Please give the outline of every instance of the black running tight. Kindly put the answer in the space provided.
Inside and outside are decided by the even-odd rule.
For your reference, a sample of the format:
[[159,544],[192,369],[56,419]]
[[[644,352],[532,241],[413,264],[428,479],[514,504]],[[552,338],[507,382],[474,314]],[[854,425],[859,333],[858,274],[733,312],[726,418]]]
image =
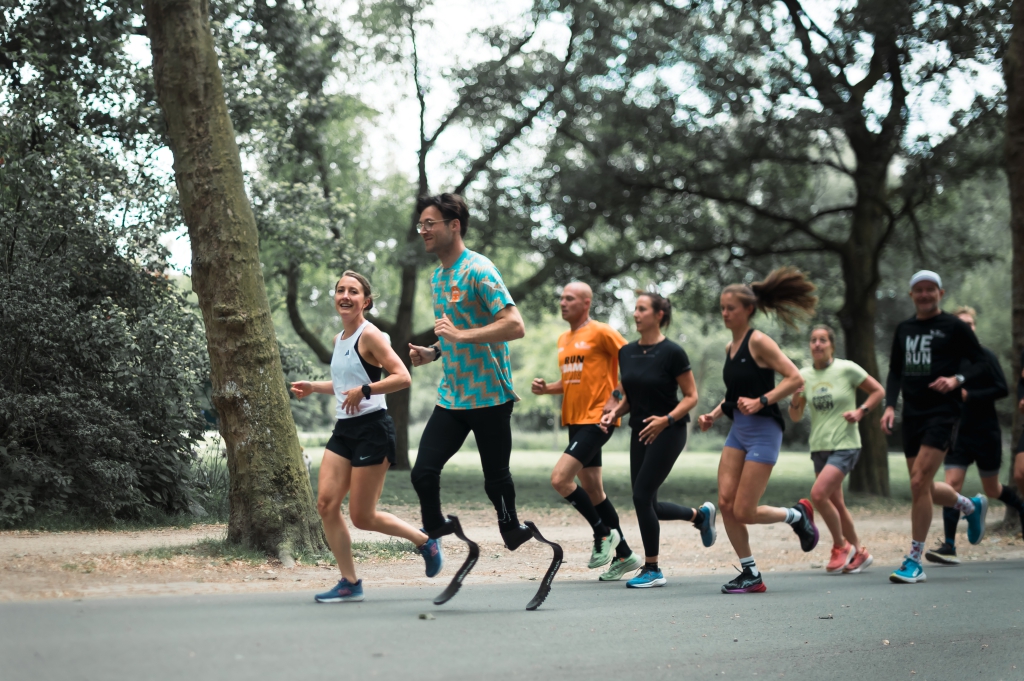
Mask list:
[[410,477],[420,500],[423,529],[428,533],[442,526],[446,522],[441,510],[440,491],[440,473],[447,461],[459,451],[471,430],[475,436],[483,470],[485,491],[498,513],[499,526],[518,525],[515,503],[515,491],[509,467],[511,448],[510,418],[513,410],[513,401],[498,406],[463,410],[446,409],[436,406],[422,434],[415,463]]
[[638,437],[641,428],[631,429],[630,452],[630,463],[633,500],[646,557],[659,555],[660,533],[659,520],[693,520],[696,512],[691,508],[657,500],[658,489],[663,484],[686,443],[686,429],[682,425],[664,429],[650,445],[643,444]]

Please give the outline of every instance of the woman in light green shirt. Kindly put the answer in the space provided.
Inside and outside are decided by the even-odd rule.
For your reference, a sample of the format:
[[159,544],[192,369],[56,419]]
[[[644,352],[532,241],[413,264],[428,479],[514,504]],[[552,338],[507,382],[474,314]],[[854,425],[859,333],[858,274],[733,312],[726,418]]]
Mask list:
[[[859,542],[850,512],[845,505],[842,486],[844,479],[857,463],[861,448],[858,423],[884,399],[884,387],[855,362],[834,358],[835,344],[834,330],[825,325],[818,325],[812,328],[810,343],[813,366],[801,370],[805,389],[794,396],[788,410],[794,423],[802,418],[805,407],[810,407],[811,421],[810,450],[817,478],[811,492],[812,503],[828,527],[833,537],[833,546],[827,572],[834,574],[859,572],[871,564],[873,558]],[[869,395],[859,408],[856,401],[858,389]]]

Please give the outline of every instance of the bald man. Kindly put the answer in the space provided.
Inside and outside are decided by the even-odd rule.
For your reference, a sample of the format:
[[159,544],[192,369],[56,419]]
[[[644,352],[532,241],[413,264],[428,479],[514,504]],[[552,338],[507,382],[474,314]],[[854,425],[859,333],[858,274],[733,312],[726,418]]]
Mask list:
[[558,340],[558,361],[562,375],[560,380],[549,384],[542,378],[535,378],[531,388],[534,395],[562,394],[562,425],[568,426],[570,443],[552,471],[551,484],[591,525],[594,535],[594,544],[589,568],[594,569],[611,563],[610,568],[599,576],[600,581],[615,581],[641,566],[641,559],[630,550],[623,537],[616,511],[603,490],[601,449],[611,436],[614,427],[604,430],[598,425],[606,405],[616,406],[622,395],[617,387],[618,351],[627,341],[612,327],[589,318],[593,290],[585,283],[574,282],[566,285],[560,298],[561,317],[571,326]]

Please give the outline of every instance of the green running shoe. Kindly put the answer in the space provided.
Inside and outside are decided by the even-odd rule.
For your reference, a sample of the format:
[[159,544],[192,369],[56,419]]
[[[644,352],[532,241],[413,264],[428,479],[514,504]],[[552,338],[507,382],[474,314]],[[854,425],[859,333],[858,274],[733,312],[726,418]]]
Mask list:
[[609,535],[604,537],[595,537],[590,561],[588,565],[589,570],[604,566],[610,562],[612,558],[613,552],[621,540],[621,538],[617,530],[611,529]]
[[620,580],[623,576],[640,568],[643,564],[642,560],[634,551],[628,558],[618,558],[614,559],[606,572],[602,573],[599,577],[599,581],[615,581]]

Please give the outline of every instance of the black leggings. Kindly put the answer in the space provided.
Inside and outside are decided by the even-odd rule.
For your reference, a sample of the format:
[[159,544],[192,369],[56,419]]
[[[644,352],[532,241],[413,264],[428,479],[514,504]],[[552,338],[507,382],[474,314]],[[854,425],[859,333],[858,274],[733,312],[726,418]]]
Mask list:
[[445,519],[441,511],[440,492],[440,474],[445,464],[459,451],[470,431],[475,434],[484,476],[484,487],[498,514],[499,527],[518,523],[515,505],[515,491],[509,467],[511,451],[511,435],[510,420],[514,403],[510,401],[499,406],[462,410],[453,410],[436,406],[422,434],[415,464],[411,473],[411,480],[420,500],[423,529],[428,533],[444,525]]
[[657,556],[659,552],[660,536],[659,520],[693,520],[696,512],[691,508],[657,500],[657,492],[666,479],[686,443],[686,428],[681,424],[664,429],[650,445],[644,445],[639,438],[640,427],[631,429],[630,452],[630,464],[633,500],[645,553],[648,556]]

